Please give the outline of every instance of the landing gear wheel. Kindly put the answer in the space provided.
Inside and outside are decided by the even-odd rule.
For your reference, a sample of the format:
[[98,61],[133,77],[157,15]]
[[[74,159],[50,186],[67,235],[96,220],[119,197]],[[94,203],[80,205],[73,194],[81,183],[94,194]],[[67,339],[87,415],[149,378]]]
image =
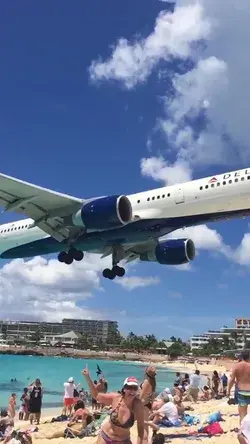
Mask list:
[[67,256],[67,253],[65,251],[61,251],[58,255],[58,260],[59,262],[64,263]]
[[121,277],[123,277],[125,274],[125,269],[122,267],[117,266],[113,267],[113,269],[114,273],[115,271],[116,276]]
[[116,275],[113,271],[114,270],[111,270],[107,268],[105,270],[104,268],[102,275],[103,273],[103,277],[108,279],[112,280],[114,279]]
[[73,258],[70,254],[67,254],[65,260],[64,259],[65,264],[69,265],[72,264],[74,259]]
[[83,259],[84,255],[82,251],[78,250],[77,249],[74,255],[74,259],[77,261],[81,261]]

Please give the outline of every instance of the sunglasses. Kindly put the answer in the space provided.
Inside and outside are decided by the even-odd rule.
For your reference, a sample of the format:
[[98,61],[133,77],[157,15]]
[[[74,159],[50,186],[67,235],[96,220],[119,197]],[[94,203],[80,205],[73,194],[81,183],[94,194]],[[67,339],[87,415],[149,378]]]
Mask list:
[[137,391],[138,390],[138,386],[136,385],[128,385],[130,386],[126,385],[125,384],[124,389],[128,390],[132,390]]

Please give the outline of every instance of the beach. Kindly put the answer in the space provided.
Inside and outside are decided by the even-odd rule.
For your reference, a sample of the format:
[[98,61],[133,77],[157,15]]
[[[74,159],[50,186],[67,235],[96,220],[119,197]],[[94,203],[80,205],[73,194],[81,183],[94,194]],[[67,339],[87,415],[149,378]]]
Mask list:
[[[185,438],[178,438],[178,435],[183,434],[188,434],[192,431],[198,430],[204,420],[205,421],[210,414],[219,411],[222,413],[224,421],[220,423],[224,432],[223,435],[211,437],[208,442],[211,444],[232,444],[237,443],[237,433],[232,430],[239,426],[239,416],[230,416],[237,414],[237,406],[229,406],[226,400],[210,400],[212,401],[204,402],[200,401],[195,405],[193,405],[194,409],[190,414],[200,416],[201,424],[194,426],[186,426],[166,428],[161,428],[160,432],[167,436],[165,441],[166,442],[172,442],[176,444],[181,444],[190,442],[190,440]],[[65,438],[60,438],[49,440],[47,437],[58,431],[62,431],[65,429],[67,422],[63,423],[43,423],[50,420],[56,413],[61,414],[60,410],[53,410],[53,412],[45,409],[39,427],[39,431],[31,434],[33,441],[37,444],[49,444],[47,443],[60,444],[65,443]],[[29,428],[29,423],[22,421],[16,421],[17,426],[24,430]],[[131,435],[133,444],[136,444],[137,433],[136,424],[131,431]],[[97,438],[95,436],[83,438],[86,444],[92,444],[96,442]],[[177,436],[168,440],[169,434]],[[201,438],[202,442],[206,441],[208,438]]]
[[[224,434],[220,436],[210,438],[209,443],[233,444],[237,442],[237,433],[232,430],[239,426],[239,416],[230,416],[237,414],[237,405],[228,406],[226,398],[220,400],[213,400],[206,402],[200,401],[192,406],[195,410],[186,413],[200,416],[201,423],[196,426],[187,426],[164,428],[160,430],[164,435],[172,435],[188,434],[192,431],[198,430],[209,414],[219,411],[221,412],[225,421],[221,423]],[[193,373],[197,367],[203,376],[205,381],[206,376],[211,376],[212,371],[217,370],[219,374],[226,372],[231,369],[233,365],[233,361],[211,361],[203,362],[197,361],[193,363],[181,360],[172,361],[170,362],[165,360],[156,363],[158,371],[157,377],[157,381],[159,381],[158,388],[162,388],[167,386],[171,387],[175,376],[175,372],[179,371],[183,373]],[[39,426],[39,431],[31,434],[33,441],[38,444],[54,443],[59,444],[65,442],[65,438],[60,438],[49,440],[48,436],[65,429],[67,422],[62,422],[50,423],[51,418],[61,414],[62,408],[42,408],[41,424]],[[121,362],[101,361],[106,373],[109,374],[110,389],[113,389],[114,380],[117,387],[121,387],[125,375],[135,373],[141,381],[145,367],[145,362],[138,361],[137,364],[129,362]],[[50,358],[29,357],[28,359],[30,364],[36,363],[42,368],[41,361],[48,371],[48,363],[53,365],[49,373],[50,375],[55,374],[55,367],[61,368],[61,360]],[[65,361],[63,358],[63,362],[68,364],[73,371],[80,377],[81,362],[70,359]],[[185,438],[177,436],[168,440],[166,438],[166,442],[182,443],[190,441]],[[20,421],[15,421],[15,426],[24,430],[28,429],[30,426],[28,422]],[[137,430],[135,425],[131,431],[132,442],[136,443]],[[88,444],[96,442],[96,437],[87,437],[83,440]],[[94,373],[94,367],[98,361],[94,360],[89,363]],[[14,358],[20,361],[20,356]],[[184,405],[191,405],[187,401]],[[148,363],[152,362],[149,358]]]

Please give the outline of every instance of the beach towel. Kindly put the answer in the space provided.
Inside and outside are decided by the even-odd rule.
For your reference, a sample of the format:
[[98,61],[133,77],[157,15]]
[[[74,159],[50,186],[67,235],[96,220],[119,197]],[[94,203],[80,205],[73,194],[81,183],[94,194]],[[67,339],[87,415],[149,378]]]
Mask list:
[[223,419],[221,413],[222,412],[218,412],[210,414],[206,422],[209,424],[211,424],[217,422],[223,421]]
[[214,422],[214,423],[208,425],[198,430],[199,433],[206,433],[211,436],[222,434],[225,433],[218,422]]
[[188,425],[195,425],[200,423],[200,417],[198,416],[193,416],[185,414],[183,418],[184,420],[187,424]]

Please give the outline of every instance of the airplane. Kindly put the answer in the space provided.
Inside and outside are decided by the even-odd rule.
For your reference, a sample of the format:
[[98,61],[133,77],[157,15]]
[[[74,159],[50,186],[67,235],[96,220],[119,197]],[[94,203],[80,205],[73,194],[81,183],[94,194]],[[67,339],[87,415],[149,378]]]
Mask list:
[[5,259],[26,258],[42,255],[57,253],[59,262],[69,265],[74,261],[82,261],[85,252],[97,253],[105,257],[112,256],[112,268],[103,269],[103,277],[112,280],[117,276],[121,277],[125,275],[125,269],[118,264],[122,261],[129,262],[136,259],[155,262],[164,265],[182,265],[195,259],[195,245],[191,238],[179,238],[160,239],[178,229],[215,221],[250,216],[250,168],[146,191],[130,195],[112,195],[85,199],[74,197],[44,188],[0,173],[0,204],[3,208],[3,212],[16,212],[29,218],[0,225],[0,258]]

